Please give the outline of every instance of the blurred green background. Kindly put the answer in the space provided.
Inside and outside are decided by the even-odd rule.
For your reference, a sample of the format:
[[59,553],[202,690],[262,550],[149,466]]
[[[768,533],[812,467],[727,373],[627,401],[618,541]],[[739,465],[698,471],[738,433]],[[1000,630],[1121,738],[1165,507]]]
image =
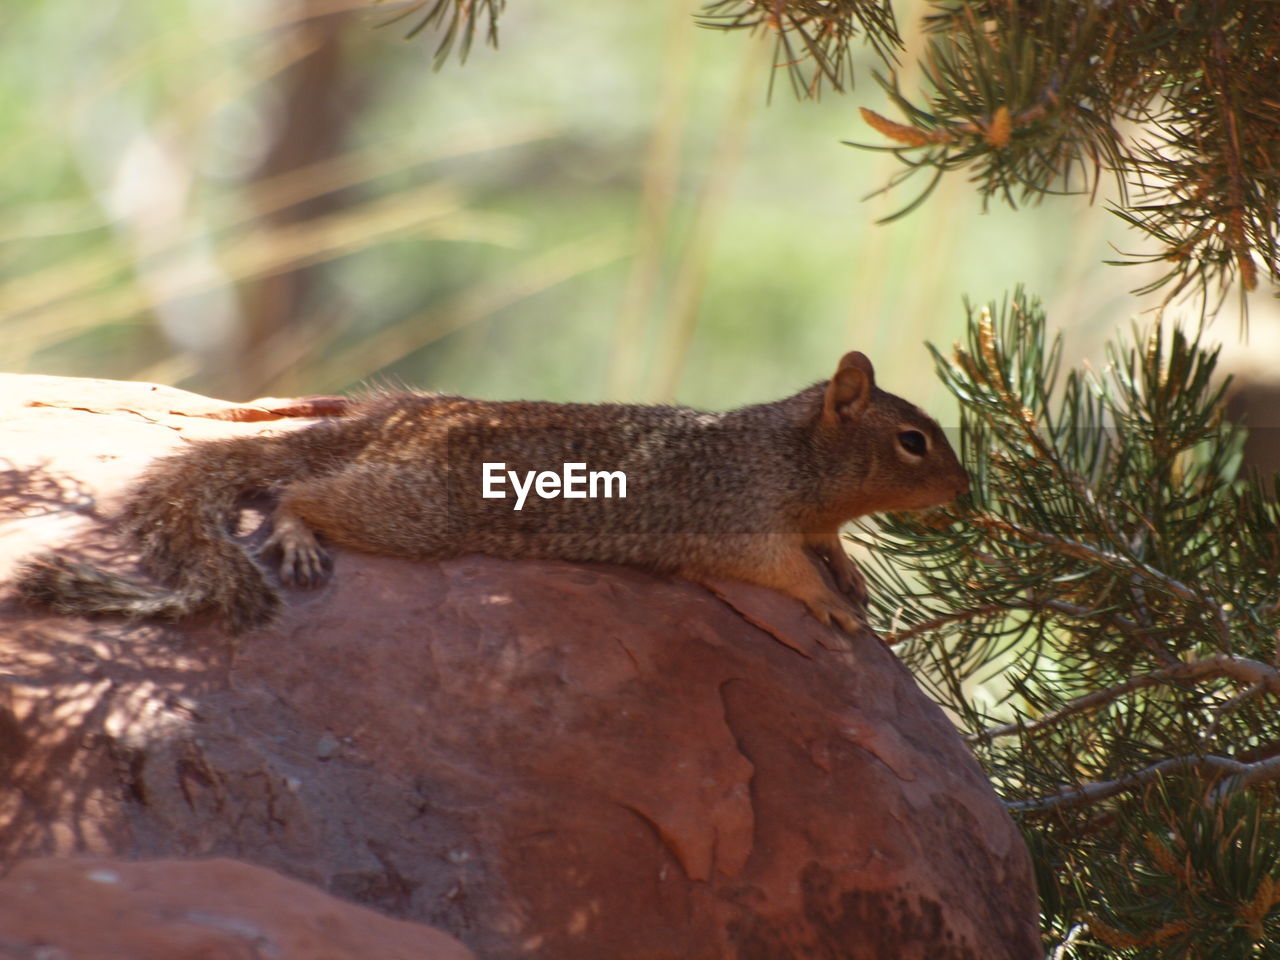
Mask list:
[[[875,57],[862,50],[855,91],[797,103],[782,76],[766,102],[772,48],[757,38],[695,27],[696,3],[513,2],[500,22],[500,50],[476,43],[468,59],[432,72],[433,36],[404,37],[413,19],[387,25],[397,6],[344,0],[9,0],[0,14],[0,370],[150,380],[234,399],[343,391],[369,383],[403,383],[494,398],[670,400],[717,408],[781,396],[827,374],[842,351],[858,347],[874,358],[882,384],[955,421],[922,343],[956,341],[964,319],[962,296],[987,301],[1022,283],[1045,300],[1052,323],[1070,328],[1067,359],[1100,358],[1100,342],[1145,306],[1126,293],[1147,277],[1101,261],[1138,242],[1100,205],[1072,196],[1019,212],[982,206],[963,176],[947,180],[921,209],[888,226],[873,222],[909,202],[917,185],[863,202],[899,168],[891,154],[855,150],[839,141],[884,142],[859,119],[858,106],[894,113],[869,73]],[[914,90],[920,2],[894,4],[908,42],[903,88]],[[1236,323],[1224,315],[1215,331],[1233,340]]]

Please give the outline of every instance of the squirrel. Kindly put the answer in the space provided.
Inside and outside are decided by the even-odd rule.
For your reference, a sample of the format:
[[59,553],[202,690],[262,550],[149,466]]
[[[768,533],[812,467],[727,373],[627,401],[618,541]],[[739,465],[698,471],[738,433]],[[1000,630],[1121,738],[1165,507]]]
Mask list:
[[[867,513],[939,506],[967,492],[970,479],[936,421],[909,402],[876,386],[872,362],[856,350],[842,357],[833,376],[788,398],[716,414],[675,406],[484,401],[424,392],[395,392],[351,401],[342,415],[278,434],[197,441],[189,450],[154,461],[129,493],[122,520],[156,585],[50,554],[28,560],[17,575],[20,596],[67,613],[172,618],[213,608],[233,635],[267,624],[278,615],[283,599],[262,565],[275,560],[283,584],[312,587],[328,577],[332,564],[323,542],[380,555],[431,561],[466,554],[625,564],[698,582],[723,576],[772,588],[798,599],[821,622],[855,632],[867,600],[865,580],[838,538],[841,525]],[[228,534],[243,495],[264,489],[278,494],[267,541],[254,555]],[[505,488],[532,493],[534,475],[565,465],[565,478],[552,477],[515,508]],[[585,474],[569,472],[589,465],[614,487],[586,496]]]

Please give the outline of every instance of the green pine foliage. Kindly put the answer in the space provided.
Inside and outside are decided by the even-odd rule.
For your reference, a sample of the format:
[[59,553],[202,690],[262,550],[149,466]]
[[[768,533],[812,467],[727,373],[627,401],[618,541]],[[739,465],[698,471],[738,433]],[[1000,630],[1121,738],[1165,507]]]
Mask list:
[[1260,264],[1273,283],[1280,280],[1280,5],[1252,0],[1209,0],[1199,3],[1114,3],[1103,0],[1025,0],[1016,4],[983,0],[940,0],[926,23],[932,33],[924,62],[927,89],[920,103],[903,94],[892,71],[880,80],[907,120],[904,125],[864,110],[864,119],[889,138],[906,167],[896,183],[925,170],[931,180],[909,208],[916,206],[945,172],[965,169],[984,197],[998,197],[1015,206],[1055,192],[1095,192],[1102,177],[1112,178],[1118,190],[1114,213],[1154,241],[1154,252],[1120,262],[1163,262],[1168,268],[1139,294],[1165,289],[1166,300],[1188,290],[1206,295],[1238,280],[1245,291],[1256,288]]
[[891,516],[880,523],[868,572],[877,596],[896,599],[876,612],[884,636],[961,726],[1004,800],[1022,825],[1038,868],[1047,945],[1057,957],[1216,958],[1280,957],[1280,532],[1280,479],[1271,488],[1238,474],[1242,430],[1221,417],[1224,384],[1214,377],[1216,353],[1180,330],[1156,328],[1112,347],[1105,375],[1060,371],[1061,340],[1046,341],[1044,312],[1020,291],[1003,305],[970,312],[968,342],[949,358],[934,352],[941,375],[962,406],[961,449],[975,482],[966,502],[940,514]]

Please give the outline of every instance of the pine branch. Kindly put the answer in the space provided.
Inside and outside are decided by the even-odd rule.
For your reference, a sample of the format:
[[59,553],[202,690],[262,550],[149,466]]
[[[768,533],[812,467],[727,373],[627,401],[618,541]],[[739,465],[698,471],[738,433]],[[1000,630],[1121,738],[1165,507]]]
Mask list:
[[794,94],[800,99],[819,98],[824,82],[840,93],[852,87],[853,79],[852,41],[861,35],[884,62],[892,62],[902,45],[890,2],[886,0],[708,0],[697,22],[704,26],[724,30],[769,31],[775,35],[775,68],[787,69]]
[[975,608],[962,610],[935,617],[901,630],[889,631],[882,636],[884,640],[890,647],[896,647],[915,637],[935,632],[944,626],[1004,612],[1008,607],[996,604],[986,604]]
[[1008,723],[988,728],[965,738],[971,742],[989,742],[1000,737],[1021,734],[1029,735],[1052,727],[1068,716],[1098,708],[1136,690],[1165,683],[1183,683],[1205,677],[1227,676],[1250,685],[1245,690],[1224,705],[1222,709],[1238,706],[1238,699],[1266,691],[1280,698],[1280,670],[1255,660],[1219,654],[1198,661],[1177,664],[1080,697],[1033,721]]
[[1174,773],[1194,771],[1222,781],[1210,796],[1213,802],[1221,801],[1233,792],[1273,780],[1280,780],[1280,757],[1254,763],[1243,763],[1227,757],[1212,755],[1186,755],[1164,759],[1140,770],[1112,780],[1087,783],[1066,787],[1055,793],[1029,800],[1006,802],[1006,806],[1012,813],[1042,812],[1065,807],[1097,802],[1133,790]]
[[1167,271],[1134,293],[1147,294],[1166,288],[1165,303],[1186,291],[1198,291],[1207,309],[1215,287],[1223,292],[1237,279],[1247,291],[1256,288],[1260,264],[1274,284],[1280,280],[1280,22],[1271,3],[1219,0],[1193,5],[1164,2],[1126,6],[1122,14],[1104,0],[1036,0],[1015,4],[963,0],[938,4],[924,67],[929,86],[924,105],[903,97],[893,74],[881,81],[907,122],[899,123],[864,109],[863,120],[888,139],[908,169],[891,186],[921,171],[966,170],[986,200],[998,196],[1013,206],[1059,192],[1095,194],[1102,176],[1114,181],[1119,199],[1112,212],[1157,243],[1158,252],[1113,263],[1162,262]]
[[1134,557],[1128,557],[1079,542],[1026,528],[1006,519],[988,516],[975,516],[972,522],[978,525],[996,527],[1075,558],[1119,570],[1128,570],[1136,577],[1141,577],[1180,598],[1212,612],[1220,641],[1225,649],[1230,649],[1232,644],[1231,627],[1223,605],[1212,601],[1206,596]]

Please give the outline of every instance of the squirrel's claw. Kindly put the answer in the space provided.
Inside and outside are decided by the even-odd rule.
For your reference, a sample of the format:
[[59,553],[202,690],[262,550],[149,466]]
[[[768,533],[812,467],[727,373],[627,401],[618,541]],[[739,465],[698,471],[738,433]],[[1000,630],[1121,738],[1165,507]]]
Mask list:
[[331,572],[332,562],[328,553],[317,544],[307,547],[288,545],[281,551],[280,576],[283,583],[304,587],[313,587],[327,579]]
[[281,582],[287,585],[305,587],[314,587],[326,580],[332,572],[332,560],[328,552],[319,543],[315,536],[302,521],[290,514],[279,511],[272,517],[273,531],[257,552],[259,556],[268,556],[275,552],[279,554],[279,574]]

